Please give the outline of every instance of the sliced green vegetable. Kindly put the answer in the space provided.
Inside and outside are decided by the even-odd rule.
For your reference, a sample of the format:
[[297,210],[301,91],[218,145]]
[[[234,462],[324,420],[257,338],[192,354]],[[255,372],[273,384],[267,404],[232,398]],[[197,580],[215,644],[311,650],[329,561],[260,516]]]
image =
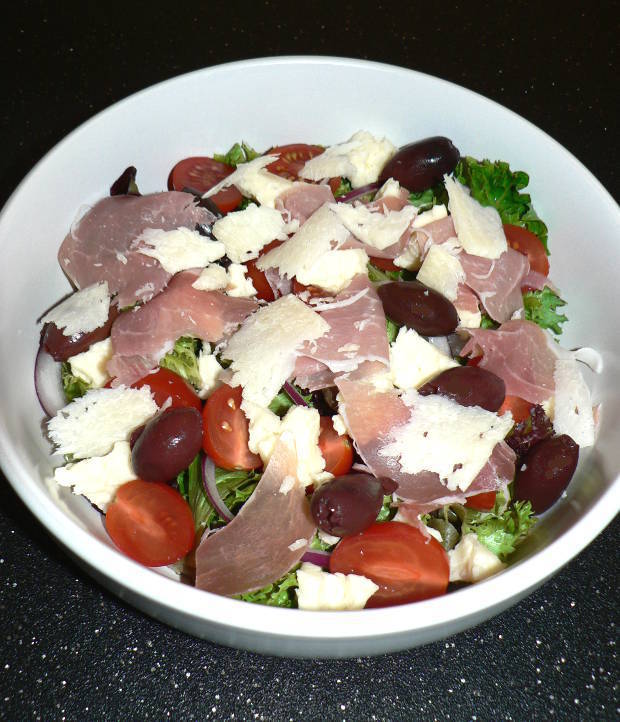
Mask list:
[[541,290],[528,291],[523,294],[523,299],[525,311],[525,318],[537,324],[544,329],[549,329],[558,335],[562,333],[562,329],[560,324],[564,323],[568,320],[566,315],[557,312],[556,309],[566,305],[566,302],[547,287]]
[[199,390],[202,384],[198,367],[198,357],[203,343],[198,339],[186,336],[180,338],[176,341],[173,349],[161,359],[160,366],[168,369],[179,375]]
[[83,396],[89,389],[91,387],[89,383],[78,377],[73,375],[70,363],[66,361],[61,363],[61,378],[63,387],[67,402],[71,402],[76,398]]
[[236,143],[224,154],[214,154],[214,159],[218,161],[235,167],[240,164],[251,161],[261,154],[243,141],[240,143]]
[[253,603],[274,606],[289,608],[297,608],[297,597],[295,591],[298,586],[296,572],[298,566],[278,580],[260,590],[236,596],[234,598]]

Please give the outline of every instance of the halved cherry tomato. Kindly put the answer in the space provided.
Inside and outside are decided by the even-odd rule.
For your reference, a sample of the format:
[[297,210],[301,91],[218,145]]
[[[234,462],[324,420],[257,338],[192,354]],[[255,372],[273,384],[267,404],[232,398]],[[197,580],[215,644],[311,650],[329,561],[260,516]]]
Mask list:
[[248,449],[249,433],[249,426],[245,414],[241,409],[242,397],[242,390],[240,386],[232,387],[222,384],[208,399],[203,410],[203,449],[213,460],[217,466],[227,469],[244,469],[248,470],[260,467],[262,463],[261,457],[253,453]]
[[[256,260],[249,261],[245,264],[247,268],[247,275],[251,280],[257,292],[257,298],[266,301],[271,302],[275,300],[275,296],[273,290],[268,282],[264,272],[256,267]],[[259,258],[284,242],[279,240],[274,240],[262,249]]]
[[193,407],[200,411],[202,410],[202,404],[201,400],[190,385],[179,375],[166,368],[160,367],[155,371],[146,375],[146,376],[131,385],[132,388],[140,388],[144,386],[149,386],[153,394],[154,399],[158,406],[161,408],[169,397],[171,400],[171,407]]
[[329,572],[364,575],[380,587],[366,603],[366,608],[390,606],[418,601],[441,595],[446,592],[449,579],[449,567],[448,556],[437,540],[425,537],[417,528],[401,522],[390,521],[375,523],[360,534],[343,537],[330,556]]
[[505,399],[497,413],[501,415],[507,411],[511,412],[515,423],[525,421],[530,415],[530,409],[535,405],[520,397],[507,395]]
[[[236,170],[233,167],[209,157],[190,157],[180,161],[174,166],[169,175],[168,182],[168,189],[181,191],[185,188],[190,188],[203,194]],[[233,210],[239,206],[242,200],[242,195],[235,186],[228,186],[209,198],[215,203],[223,214]]]
[[476,356],[474,357],[470,357],[467,362],[467,366],[478,366],[482,360],[483,356]]
[[292,285],[292,292],[296,295],[307,291],[309,295],[309,298],[315,298],[327,296],[329,295],[329,293],[317,286],[313,285],[308,286],[301,283],[296,279],[298,278],[293,278]]
[[114,543],[126,555],[146,566],[154,567],[166,565],[176,562],[190,552],[194,543],[194,521],[189,505],[176,490],[166,484],[149,482],[138,479],[128,482],[119,488],[113,501],[108,508],[105,519],[106,528]]
[[504,224],[503,229],[510,247],[527,256],[530,264],[530,269],[547,276],[549,272],[549,261],[542,242],[535,234],[524,228],[509,224]]
[[331,417],[324,416],[320,420],[320,425],[319,448],[325,460],[325,471],[337,476],[346,474],[351,468],[353,461],[353,449],[351,441],[347,435],[340,435],[335,431]]
[[484,492],[468,497],[464,506],[483,511],[489,511],[494,508],[496,499],[496,492],[492,491],[488,492]]
[[266,169],[272,173],[286,178],[290,180],[296,180],[306,161],[324,152],[324,148],[322,146],[298,143],[274,147],[270,149],[266,154],[273,155],[279,155],[278,159],[267,166]]
[[369,259],[371,264],[382,270],[387,271],[399,271],[404,270],[394,264],[393,259],[387,258],[370,257]]

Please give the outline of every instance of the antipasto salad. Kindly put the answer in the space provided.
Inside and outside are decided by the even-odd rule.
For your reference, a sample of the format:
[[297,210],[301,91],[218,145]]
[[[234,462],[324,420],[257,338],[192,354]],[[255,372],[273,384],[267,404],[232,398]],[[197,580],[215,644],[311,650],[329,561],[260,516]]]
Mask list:
[[559,344],[565,303],[549,276],[547,229],[524,192],[529,176],[504,162],[463,156],[447,137],[432,137],[400,147],[360,130],[347,141],[330,146],[294,144],[257,152],[245,143],[235,144],[226,154],[182,159],[170,172],[167,191],[140,195],[133,166],[125,170],[104,197],[74,221],[57,257],[75,291],[44,315],[35,379],[51,442],[66,461],[53,473],[56,483],[84,496],[103,513],[110,538],[123,553],[147,566],[174,565],[200,589],[253,602],[306,609],[354,609],[392,605],[438,596],[460,584],[476,582],[500,571],[536,521],[562,494],[574,473],[580,449],[594,444],[597,416],[575,356]]

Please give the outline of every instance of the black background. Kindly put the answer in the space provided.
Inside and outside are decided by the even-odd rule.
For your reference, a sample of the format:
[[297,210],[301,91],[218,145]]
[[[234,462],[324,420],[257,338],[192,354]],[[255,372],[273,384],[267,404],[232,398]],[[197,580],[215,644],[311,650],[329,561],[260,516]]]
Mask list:
[[[85,575],[59,550],[1,477],[0,482],[0,719],[91,719],[442,720],[617,719],[616,660],[617,521],[567,567],[528,598],[490,622],[446,640],[404,653],[339,661],[286,660],[218,647],[163,626],[122,603]],[[3,76],[0,121],[0,203],[4,201],[32,165],[69,131],[106,106],[152,83],[201,67],[244,58],[293,54],[319,54],[366,58],[400,65],[445,78],[497,100],[542,128],[576,155],[617,199],[619,190],[617,93],[618,3],[400,3],[296,2],[93,3],[13,3],[5,8],[0,31],[0,66]],[[274,88],[273,101],[287,110],[286,89]],[[584,259],[595,250],[596,239],[584,239]]]

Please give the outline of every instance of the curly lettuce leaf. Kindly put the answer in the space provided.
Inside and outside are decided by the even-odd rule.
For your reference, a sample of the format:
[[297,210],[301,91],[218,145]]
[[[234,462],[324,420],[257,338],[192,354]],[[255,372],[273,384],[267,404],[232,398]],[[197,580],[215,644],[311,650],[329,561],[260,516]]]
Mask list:
[[214,154],[214,159],[218,161],[234,167],[240,164],[253,160],[261,154],[253,149],[253,148],[243,141],[240,143],[236,143],[224,154]]
[[529,501],[517,501],[510,504],[501,511],[503,500],[499,493],[495,508],[490,512],[483,512],[463,507],[464,511],[461,529],[461,535],[473,532],[478,536],[479,541],[503,561],[513,552],[518,544],[525,538],[536,521]]
[[566,315],[557,312],[557,310],[567,303],[547,287],[543,288],[545,289],[529,291],[523,294],[523,300],[525,312],[525,319],[532,321],[544,329],[551,329],[557,336],[562,333],[561,325],[568,320]]
[[392,506],[392,495],[384,495],[383,500],[382,506],[378,513],[376,520],[378,522],[389,521],[393,519],[397,512],[397,507]]
[[448,199],[447,192],[442,181],[437,184],[430,188],[420,192],[411,193],[409,196],[409,201],[418,208],[419,212],[430,210],[434,205],[447,205]]
[[492,162],[487,159],[480,161],[468,156],[461,159],[455,168],[454,175],[459,181],[470,188],[472,196],[484,206],[491,206],[497,209],[503,223],[515,225],[528,229],[540,238],[548,255],[547,239],[548,235],[547,227],[534,211],[529,194],[519,192],[529,184],[529,175],[522,171],[511,171],[509,164],[503,161]]
[[251,603],[290,608],[297,608],[297,596],[295,591],[298,587],[298,583],[296,573],[297,567],[286,574],[280,579],[259,590],[233,597]]
[[370,262],[367,265],[367,269],[369,280],[374,283],[390,281],[408,280],[408,273],[406,269],[402,269],[397,271],[389,271],[380,269]]
[[83,396],[91,387],[89,383],[78,377],[72,373],[70,362],[66,361],[61,364],[61,379],[65,395],[68,403],[79,397]]
[[202,344],[200,340],[192,337],[180,337],[175,343],[174,348],[160,360],[160,366],[169,369],[180,376],[197,389],[201,388],[202,384],[198,367],[198,356],[200,352]]
[[352,188],[351,182],[347,178],[341,177],[340,185],[333,194],[335,199],[336,198],[351,192]]

